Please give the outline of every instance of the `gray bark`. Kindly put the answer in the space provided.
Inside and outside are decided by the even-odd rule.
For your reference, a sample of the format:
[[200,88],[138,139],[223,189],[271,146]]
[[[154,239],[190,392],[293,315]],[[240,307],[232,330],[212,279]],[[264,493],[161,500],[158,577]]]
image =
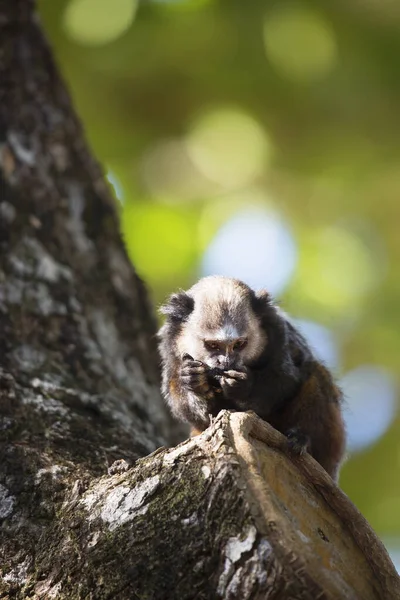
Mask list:
[[142,282],[132,270],[121,242],[115,210],[99,168],[87,150],[80,127],[33,12],[30,0],[0,0],[0,551],[0,598],[120,599],[315,598],[400,598],[399,580],[387,553],[361,515],[310,457],[287,457],[284,437],[252,415],[222,412],[209,431],[174,448],[158,448],[174,444],[182,433],[173,425],[160,396],[154,319]]

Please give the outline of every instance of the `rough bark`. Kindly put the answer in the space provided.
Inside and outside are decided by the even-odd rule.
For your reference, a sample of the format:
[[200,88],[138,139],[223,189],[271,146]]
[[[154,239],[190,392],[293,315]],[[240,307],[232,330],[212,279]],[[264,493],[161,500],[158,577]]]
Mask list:
[[269,426],[249,415],[222,413],[209,431],[172,449],[154,450],[161,445],[174,443],[174,429],[160,397],[154,334],[155,324],[142,283],[128,263],[121,240],[114,208],[99,168],[87,150],[80,127],[33,12],[33,3],[28,0],[0,0],[0,549],[0,598],[110,599],[261,598],[399,598],[399,580],[385,550],[362,517],[312,458],[287,458],[284,439]]
[[32,2],[3,0],[0,4],[0,413],[0,481],[1,561],[3,593],[8,595],[13,569],[21,569],[27,573],[40,570],[38,558],[49,543],[48,531],[55,527],[60,506],[78,478],[85,484],[92,476],[103,474],[115,459],[124,459],[131,462],[160,446],[174,441],[172,423],[160,396],[155,341],[155,321],[143,285],[129,264],[120,236],[115,208],[99,167],[86,148],[80,125],[71,108],[70,101],[34,15]]

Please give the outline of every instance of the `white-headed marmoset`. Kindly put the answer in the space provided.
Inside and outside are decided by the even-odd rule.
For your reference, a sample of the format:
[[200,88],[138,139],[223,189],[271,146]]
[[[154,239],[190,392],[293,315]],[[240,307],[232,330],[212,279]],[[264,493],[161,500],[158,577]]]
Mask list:
[[293,451],[300,453],[307,451],[320,463],[333,479],[337,481],[338,471],[345,452],[345,432],[341,409],[342,395],[327,368],[316,359],[306,341],[281,310],[275,305],[267,292],[255,292],[243,282],[228,277],[213,276],[203,278],[187,291],[173,294],[160,310],[167,318],[159,333],[162,368],[162,392],[174,415],[192,426],[192,435],[205,430],[210,423],[210,416],[216,416],[221,409],[252,410],[263,419],[287,436],[289,445]]

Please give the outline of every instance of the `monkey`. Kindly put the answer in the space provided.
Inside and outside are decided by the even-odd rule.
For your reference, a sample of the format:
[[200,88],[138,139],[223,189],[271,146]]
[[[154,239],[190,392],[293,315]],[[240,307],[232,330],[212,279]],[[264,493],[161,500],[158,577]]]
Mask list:
[[299,455],[308,451],[336,482],[338,478],[339,469],[345,453],[345,429],[341,410],[342,393],[326,366],[315,357],[304,337],[275,302],[267,291],[256,292],[243,282],[236,279],[222,276],[209,276],[201,279],[188,290],[172,294],[160,310],[167,317],[158,334],[162,368],[162,393],[174,416],[191,424],[191,435],[203,432],[221,409],[244,411],[251,410],[286,436],[289,449]]

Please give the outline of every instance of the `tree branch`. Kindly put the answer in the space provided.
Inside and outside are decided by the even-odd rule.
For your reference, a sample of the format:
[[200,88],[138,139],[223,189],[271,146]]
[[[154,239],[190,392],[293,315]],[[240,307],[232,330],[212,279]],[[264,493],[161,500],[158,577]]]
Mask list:
[[[112,474],[93,480],[87,488],[81,480],[77,480],[66,496],[58,515],[57,526],[48,532],[45,545],[38,547],[35,557],[36,573],[26,578],[23,589],[25,597],[56,598],[141,598],[207,598],[248,599],[252,598],[357,599],[395,599],[400,597],[399,579],[385,549],[358,511],[310,456],[298,458],[288,454],[285,438],[253,414],[222,411],[212,426],[206,432],[171,449],[160,449],[152,455],[138,460],[132,469],[118,462],[111,470]],[[63,474],[45,473],[42,484],[61,479]],[[21,576],[21,566],[8,573],[8,581]]]

